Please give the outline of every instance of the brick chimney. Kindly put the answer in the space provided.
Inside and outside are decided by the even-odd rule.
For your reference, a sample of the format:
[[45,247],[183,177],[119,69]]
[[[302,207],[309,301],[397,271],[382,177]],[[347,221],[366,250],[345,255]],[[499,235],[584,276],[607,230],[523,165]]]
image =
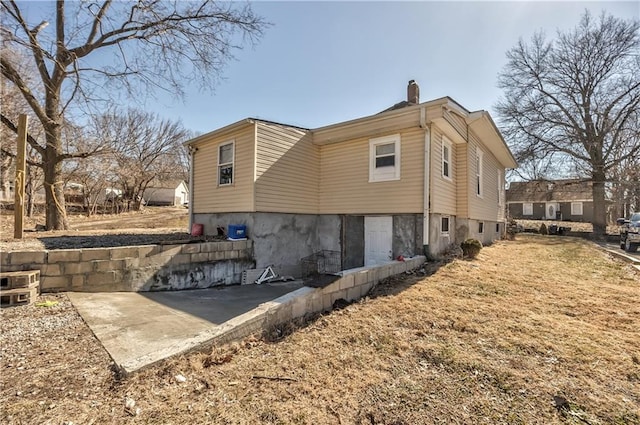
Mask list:
[[408,84],[407,91],[407,99],[408,103],[413,104],[418,104],[419,102],[419,87],[415,80],[410,80]]

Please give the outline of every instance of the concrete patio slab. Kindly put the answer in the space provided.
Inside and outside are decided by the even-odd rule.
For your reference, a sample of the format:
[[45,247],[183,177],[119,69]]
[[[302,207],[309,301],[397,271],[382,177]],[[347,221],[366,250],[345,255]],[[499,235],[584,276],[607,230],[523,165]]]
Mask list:
[[90,293],[71,292],[67,294],[81,316],[104,347],[120,370],[129,373],[171,356],[196,349],[228,333],[232,333],[236,327],[250,321],[252,317],[263,313],[259,306],[303,287],[301,281],[256,285],[249,285],[193,290],[158,292],[144,292]]

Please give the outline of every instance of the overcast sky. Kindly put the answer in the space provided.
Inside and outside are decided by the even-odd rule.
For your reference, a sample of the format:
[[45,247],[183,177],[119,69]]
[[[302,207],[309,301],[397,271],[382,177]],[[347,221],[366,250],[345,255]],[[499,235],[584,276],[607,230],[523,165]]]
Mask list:
[[199,132],[207,132],[247,117],[254,117],[312,128],[376,113],[404,99],[408,80],[415,79],[420,85],[422,101],[449,95],[470,110],[491,110],[502,93],[496,87],[497,74],[505,63],[505,52],[521,38],[529,39],[536,30],[543,30],[552,37],[558,28],[564,30],[575,27],[586,8],[597,16],[604,10],[617,17],[638,19],[640,15],[640,2],[512,2],[254,2],[254,10],[273,24],[256,47],[243,49],[224,71],[224,78],[212,94],[190,89],[185,103],[166,97],[147,101],[145,106],[168,117],[181,118],[186,127]]

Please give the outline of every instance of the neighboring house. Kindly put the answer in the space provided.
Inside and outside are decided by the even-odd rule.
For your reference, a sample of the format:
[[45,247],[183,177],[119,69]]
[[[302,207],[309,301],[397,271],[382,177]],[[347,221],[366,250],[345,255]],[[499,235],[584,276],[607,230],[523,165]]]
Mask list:
[[96,197],[97,203],[100,205],[120,199],[123,195],[123,190],[118,188],[112,187],[107,187],[100,190]]
[[169,181],[153,182],[152,185],[144,190],[143,197],[148,205],[165,206],[180,206],[189,202],[189,190],[185,180],[171,180]]
[[0,201],[9,201],[13,202],[15,197],[14,182],[13,180],[5,180],[0,183]]
[[295,274],[301,258],[321,250],[339,251],[343,269],[375,264],[404,256],[441,253],[452,244],[473,236],[486,244],[502,236],[505,220],[504,168],[515,168],[517,164],[487,111],[468,111],[448,96],[419,104],[417,83],[410,81],[407,100],[378,114],[314,129],[310,129],[249,118],[192,139],[186,143],[191,155],[192,191],[190,207],[190,222],[204,224],[205,234],[215,234],[218,226],[246,225],[248,238],[252,239],[257,267],[273,264],[288,274]]
[[63,190],[66,204],[77,204],[84,205],[85,201],[84,190],[84,186],[79,183],[68,182],[65,185]]
[[591,222],[593,217],[593,206],[592,185],[591,181],[584,181],[576,179],[550,181],[546,180],[537,180],[525,182],[512,182],[506,192],[509,217],[518,219],[555,220],[561,220],[587,222]]

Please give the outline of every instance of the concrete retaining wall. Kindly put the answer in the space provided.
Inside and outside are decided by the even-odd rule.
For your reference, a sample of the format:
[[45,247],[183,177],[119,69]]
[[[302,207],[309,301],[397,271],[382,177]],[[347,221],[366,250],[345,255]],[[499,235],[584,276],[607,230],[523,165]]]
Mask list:
[[40,251],[16,251],[0,253],[0,264],[3,271],[41,270],[41,292],[71,291],[96,292],[145,291],[191,289],[240,283],[242,271],[256,267],[253,258],[253,241],[246,241],[233,241],[196,243],[172,245],[155,245]]
[[304,287],[269,302],[262,304],[253,310],[224,323],[209,340],[200,343],[227,343],[267,329],[271,326],[281,324],[309,313],[328,311],[332,310],[334,302],[339,299],[350,301],[358,300],[367,294],[382,280],[388,277],[418,268],[427,260],[424,256],[416,256],[403,262],[394,261],[384,265],[358,268],[341,272],[342,278],[323,288],[316,288]]

